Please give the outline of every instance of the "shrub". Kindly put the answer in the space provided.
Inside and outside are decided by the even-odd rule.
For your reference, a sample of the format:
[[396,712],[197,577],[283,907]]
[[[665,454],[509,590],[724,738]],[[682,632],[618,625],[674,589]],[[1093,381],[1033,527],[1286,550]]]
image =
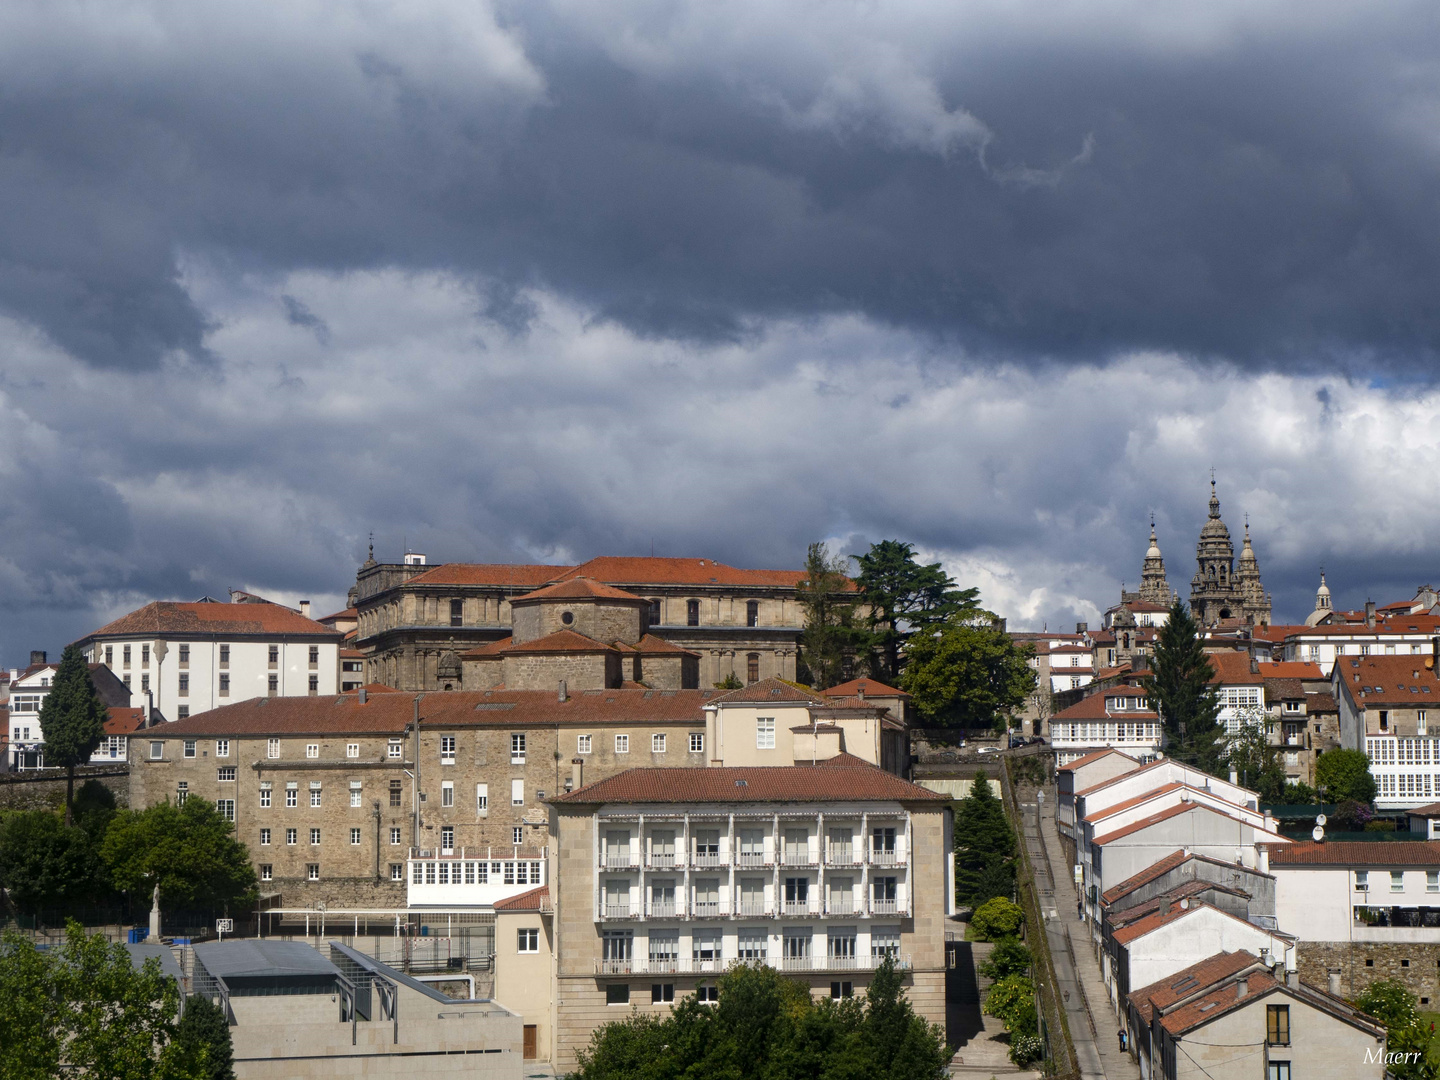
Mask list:
[[1002,938],[1016,936],[1023,921],[1023,910],[1005,897],[995,897],[982,904],[974,913],[971,920],[971,929],[976,938],[982,941],[996,941]]
[[985,1000],[984,1013],[1000,1019],[1012,1036],[1034,1035],[1039,1028],[1034,999],[1034,987],[1030,980],[1022,976],[1012,975],[994,984]]
[[1023,1068],[1041,1059],[1044,1054],[1044,1043],[1038,1035],[1020,1035],[1012,1038],[1009,1054],[1011,1060],[1018,1067]]
[[977,967],[980,975],[998,981],[1012,975],[1026,975],[1033,962],[1031,951],[1015,937],[1006,937],[999,941],[988,959]]

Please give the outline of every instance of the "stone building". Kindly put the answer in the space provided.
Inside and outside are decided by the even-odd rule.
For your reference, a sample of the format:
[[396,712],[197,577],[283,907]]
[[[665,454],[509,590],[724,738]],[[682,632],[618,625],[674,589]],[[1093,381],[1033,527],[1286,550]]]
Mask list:
[[1233,543],[1221,515],[1213,479],[1208,519],[1202,528],[1197,545],[1197,572],[1192,580],[1190,604],[1193,616],[1200,625],[1210,627],[1234,621],[1241,625],[1269,625],[1271,618],[1271,599],[1264,591],[1246,523],[1238,567],[1235,562]]
[[949,798],[917,787],[847,754],[816,765],[708,769],[700,775],[673,769],[635,769],[551,800],[557,867],[552,893],[555,911],[555,1068],[568,1071],[596,1027],[621,1015],[663,1013],[690,993],[715,1001],[717,976],[735,962],[766,963],[809,985],[814,995],[839,999],[863,995],[874,967],[889,956],[904,970],[907,995],[921,1017],[945,1023],[945,917],[953,906],[952,822]]
[[376,563],[372,555],[358,571],[354,596],[357,622],[355,647],[366,654],[366,679],[414,692],[459,687],[463,679],[461,656],[515,637],[512,601],[582,577],[645,600],[642,624],[631,645],[648,635],[694,655],[695,685],[710,687],[732,675],[747,683],[770,677],[796,678],[797,644],[805,620],[795,591],[804,571],[739,569],[707,559],[643,557],[599,557],[578,566],[463,564],[427,565],[425,555],[408,554],[400,565]]

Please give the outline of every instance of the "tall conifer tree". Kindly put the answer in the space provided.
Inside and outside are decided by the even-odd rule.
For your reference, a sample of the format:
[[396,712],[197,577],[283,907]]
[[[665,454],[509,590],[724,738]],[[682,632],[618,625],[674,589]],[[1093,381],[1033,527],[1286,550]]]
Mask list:
[[104,736],[104,725],[109,712],[95,689],[83,654],[77,645],[71,644],[65,648],[51,687],[42,707],[39,719],[44,742],[44,757],[47,764],[67,769],[66,810],[65,822],[67,827],[73,824],[74,772],[77,766],[88,762]]
[[1184,602],[1177,598],[1171,608],[1166,622],[1159,632],[1152,658],[1152,672],[1140,682],[1151,704],[1159,713],[1170,742],[1170,757],[1213,773],[1217,769],[1222,746],[1216,745],[1222,733],[1218,722],[1219,705],[1218,694],[1212,683],[1214,670],[1203,650],[1198,627]]

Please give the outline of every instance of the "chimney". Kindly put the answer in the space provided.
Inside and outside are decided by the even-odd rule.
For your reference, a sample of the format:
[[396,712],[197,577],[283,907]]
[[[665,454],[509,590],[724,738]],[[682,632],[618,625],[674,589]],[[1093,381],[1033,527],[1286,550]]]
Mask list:
[[1238,785],[1239,778],[1237,770],[1233,765],[1229,771],[1229,782],[1232,784]]
[[45,665],[47,662],[47,653],[42,650],[32,650],[30,653],[30,666],[36,666]]
[[559,680],[558,687],[558,701],[561,703],[565,703],[568,699],[566,680]]
[[1162,901],[1159,909],[1158,914],[1165,916],[1169,914],[1171,909],[1171,901],[1167,898]]
[[1268,846],[1260,845],[1258,849],[1258,870],[1262,873],[1269,873],[1270,871]]
[[1260,949],[1260,963],[1268,969],[1270,966],[1270,951],[1268,947]]
[[1088,622],[1076,622],[1076,635],[1085,635],[1088,631]]
[[1338,997],[1342,996],[1341,991],[1341,968],[1327,968],[1328,980],[1328,992],[1333,996]]
[[1270,832],[1275,832],[1275,821],[1272,811],[1266,810],[1263,817],[1265,831]]
[[1365,623],[1368,629],[1374,629],[1376,625],[1376,606],[1374,601],[1367,600],[1365,606]]
[[857,695],[862,702],[865,698],[865,681],[861,680],[857,685]]
[[1237,980],[1235,985],[1236,991],[1236,996],[1237,1000],[1244,998],[1247,991],[1247,976],[1241,975]]
[[583,786],[583,774],[584,760],[580,757],[576,757],[571,760],[572,770],[571,778],[572,784],[572,790],[577,790]]
[[366,704],[367,700],[367,693],[366,689],[363,685],[358,688],[358,703],[362,705]]
[[1436,668],[1436,658],[1440,658],[1440,636],[1432,637],[1432,670],[1434,670],[1437,678],[1440,678],[1440,668]]
[[310,618],[311,601],[307,599],[299,601],[299,610],[302,617]]
[[1285,972],[1285,983],[1288,988],[1293,989],[1298,989],[1299,985],[1298,970],[1291,969]]

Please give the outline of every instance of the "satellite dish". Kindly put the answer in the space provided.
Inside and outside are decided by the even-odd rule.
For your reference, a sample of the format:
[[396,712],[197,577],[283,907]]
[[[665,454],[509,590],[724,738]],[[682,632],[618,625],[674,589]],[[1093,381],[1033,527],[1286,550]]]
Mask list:
[[1319,813],[1315,819],[1317,825],[1322,827],[1327,824],[1327,816],[1323,813]]
[[1315,842],[1320,842],[1324,839],[1325,832],[1324,828],[1318,824],[1312,831],[1312,837]]

